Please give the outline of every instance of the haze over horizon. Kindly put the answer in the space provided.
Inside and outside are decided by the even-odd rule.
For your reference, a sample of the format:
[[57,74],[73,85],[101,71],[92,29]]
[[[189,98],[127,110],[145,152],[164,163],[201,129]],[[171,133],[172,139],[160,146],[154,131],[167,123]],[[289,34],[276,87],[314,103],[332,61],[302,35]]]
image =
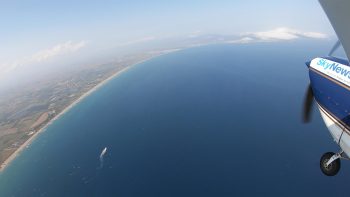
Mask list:
[[[294,1],[282,2],[273,0],[261,2],[257,1],[241,1],[237,2],[227,1],[212,2],[208,1],[189,1],[163,2],[155,0],[145,2],[139,1],[124,2],[118,1],[110,1],[102,3],[96,1],[54,2],[49,1],[43,2],[33,0],[24,2],[16,1],[3,2],[0,11],[0,26],[2,33],[0,40],[0,80],[3,84],[16,82],[21,80],[30,73],[32,77],[39,73],[43,75],[47,72],[66,69],[72,65],[94,63],[107,63],[112,57],[141,49],[150,50],[151,46],[164,47],[176,47],[175,43],[194,44],[183,39],[201,39],[201,36],[210,35],[215,35],[229,43],[260,41],[293,40],[303,37],[321,39],[334,37],[333,30],[317,1]],[[221,38],[226,36],[232,36],[229,38]]]

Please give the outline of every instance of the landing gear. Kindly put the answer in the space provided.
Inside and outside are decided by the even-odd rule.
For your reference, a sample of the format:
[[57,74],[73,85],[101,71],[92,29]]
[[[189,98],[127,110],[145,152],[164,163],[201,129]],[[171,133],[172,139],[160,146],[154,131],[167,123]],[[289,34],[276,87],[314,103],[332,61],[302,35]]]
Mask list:
[[327,176],[332,176],[336,175],[339,171],[341,166],[340,159],[342,156],[343,152],[337,153],[336,154],[332,152],[328,152],[324,154],[323,154],[322,158],[321,156],[320,165],[321,171]]

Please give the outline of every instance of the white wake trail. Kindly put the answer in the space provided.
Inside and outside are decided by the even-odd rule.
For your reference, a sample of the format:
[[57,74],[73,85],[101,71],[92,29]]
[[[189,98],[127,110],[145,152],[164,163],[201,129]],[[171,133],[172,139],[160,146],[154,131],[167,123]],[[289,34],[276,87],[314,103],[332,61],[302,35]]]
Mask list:
[[105,147],[102,151],[99,157],[100,161],[100,165],[99,169],[102,169],[103,167],[104,159],[104,155],[105,155],[107,151],[107,147]]

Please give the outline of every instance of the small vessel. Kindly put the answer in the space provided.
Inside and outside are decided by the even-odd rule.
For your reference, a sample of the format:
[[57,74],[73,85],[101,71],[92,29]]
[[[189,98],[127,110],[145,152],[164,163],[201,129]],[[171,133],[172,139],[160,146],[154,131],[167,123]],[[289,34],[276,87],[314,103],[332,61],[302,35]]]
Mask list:
[[100,155],[100,159],[101,158],[105,155],[107,151],[107,147],[105,147],[102,151]]

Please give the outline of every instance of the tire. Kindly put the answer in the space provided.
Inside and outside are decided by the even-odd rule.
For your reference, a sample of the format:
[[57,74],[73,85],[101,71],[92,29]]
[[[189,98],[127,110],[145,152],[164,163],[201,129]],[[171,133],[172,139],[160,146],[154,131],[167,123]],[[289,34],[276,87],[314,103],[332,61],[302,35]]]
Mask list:
[[320,167],[322,172],[327,176],[332,176],[336,175],[339,171],[341,166],[340,160],[339,158],[335,160],[330,164],[329,163],[328,168],[326,165],[329,160],[335,153],[331,152],[326,152],[328,153],[323,154],[320,161]]

